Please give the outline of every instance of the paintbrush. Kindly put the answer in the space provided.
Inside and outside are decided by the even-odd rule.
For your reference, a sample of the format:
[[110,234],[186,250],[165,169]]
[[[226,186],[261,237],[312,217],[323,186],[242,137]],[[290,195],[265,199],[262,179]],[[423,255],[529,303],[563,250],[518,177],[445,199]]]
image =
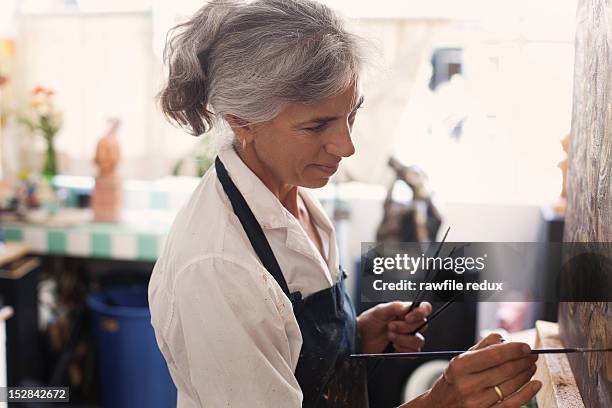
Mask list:
[[[396,353],[385,353],[363,354],[351,354],[349,358],[360,359],[409,359],[432,358],[451,358],[469,351],[471,350],[464,350],[460,351],[444,351],[422,352]],[[530,354],[553,354],[576,353],[612,352],[612,348],[600,348],[596,349],[582,348],[544,348],[540,349],[532,349]]]
[[454,295],[452,299],[447,302],[433,313],[419,326],[413,331],[409,334],[414,335],[418,332],[433,320],[447,308],[452,305],[455,300],[460,296],[462,292],[459,292]]
[[[457,296],[455,296],[452,300],[448,302],[440,308],[440,310],[433,314],[429,320],[427,320],[415,330],[410,334],[414,335],[421,329],[438,314],[450,305],[454,301]],[[422,290],[417,293],[414,301],[412,302],[404,316],[408,314],[416,308],[420,306],[421,303],[420,298],[424,292]],[[436,257],[438,256],[442,248],[450,230],[450,225],[446,231],[442,240],[434,255]],[[370,374],[372,377],[379,367],[382,360],[377,360]],[[429,268],[426,273],[425,280],[429,280],[429,275],[430,273]],[[400,315],[399,320],[404,319]],[[451,255],[454,250],[451,251]]]
[[[421,302],[420,298],[423,293],[423,289],[417,293],[417,294],[414,301],[412,303],[409,307],[406,313],[407,314],[414,310],[416,308],[420,306]],[[450,226],[449,226],[446,231],[440,244],[437,250],[434,255],[434,258],[437,258],[444,244],[448,234],[450,230]],[[425,278],[425,281],[428,281],[430,272],[431,271],[427,270]]]

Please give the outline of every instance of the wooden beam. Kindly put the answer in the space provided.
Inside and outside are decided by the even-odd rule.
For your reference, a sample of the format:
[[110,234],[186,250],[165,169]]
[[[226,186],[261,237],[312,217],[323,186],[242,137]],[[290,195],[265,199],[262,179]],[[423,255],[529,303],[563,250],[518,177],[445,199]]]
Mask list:
[[[574,376],[571,369],[569,361],[566,354],[543,354],[539,356],[537,364],[537,370],[534,378],[542,382],[543,386],[537,395],[538,408],[585,408]],[[544,321],[536,321],[536,348],[554,348],[565,347],[560,339],[558,324]]]

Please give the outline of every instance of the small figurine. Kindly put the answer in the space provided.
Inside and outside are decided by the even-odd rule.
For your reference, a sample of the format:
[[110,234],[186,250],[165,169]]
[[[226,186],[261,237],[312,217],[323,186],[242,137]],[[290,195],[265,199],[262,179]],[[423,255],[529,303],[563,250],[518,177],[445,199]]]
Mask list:
[[112,119],[110,129],[99,141],[96,148],[95,163],[99,169],[99,174],[96,180],[95,187],[92,196],[92,206],[94,217],[94,222],[109,223],[115,223],[120,221],[122,202],[122,194],[121,180],[117,173],[117,168],[120,157],[119,143],[117,137],[117,130],[120,124],[120,120],[116,119]]

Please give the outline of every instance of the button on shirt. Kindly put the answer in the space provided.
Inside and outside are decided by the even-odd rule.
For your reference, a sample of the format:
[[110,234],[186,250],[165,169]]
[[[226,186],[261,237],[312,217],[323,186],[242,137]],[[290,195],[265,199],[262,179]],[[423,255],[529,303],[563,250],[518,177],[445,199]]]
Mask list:
[[[168,235],[165,246],[153,270],[149,285],[149,300],[151,319],[157,341],[178,391],[178,408],[216,407],[301,407],[302,393],[294,375],[302,343],[300,331],[289,300],[275,280],[262,265],[237,218],[212,166],[203,178],[187,203],[178,214]],[[332,224],[318,201],[304,187],[298,190],[321,237],[325,257],[321,254],[297,220],[242,161],[232,147],[220,151],[219,156],[262,228],[278,261],[291,292],[300,291],[304,297],[331,286],[338,280],[338,261],[335,232]]]

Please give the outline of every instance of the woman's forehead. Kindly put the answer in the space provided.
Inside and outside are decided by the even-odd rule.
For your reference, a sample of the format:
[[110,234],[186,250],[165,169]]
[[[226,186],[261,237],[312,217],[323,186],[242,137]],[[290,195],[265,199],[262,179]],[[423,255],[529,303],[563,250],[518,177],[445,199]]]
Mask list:
[[354,88],[345,91],[340,94],[324,99],[309,106],[311,106],[315,110],[329,110],[327,109],[335,110],[339,109],[350,112],[359,102],[362,97],[358,90]]
[[338,116],[345,115],[353,111],[357,106],[363,102],[364,97],[361,91],[358,87],[351,87],[338,94],[309,104],[299,103],[289,104],[285,110],[286,113],[300,118],[301,119],[320,116]]

